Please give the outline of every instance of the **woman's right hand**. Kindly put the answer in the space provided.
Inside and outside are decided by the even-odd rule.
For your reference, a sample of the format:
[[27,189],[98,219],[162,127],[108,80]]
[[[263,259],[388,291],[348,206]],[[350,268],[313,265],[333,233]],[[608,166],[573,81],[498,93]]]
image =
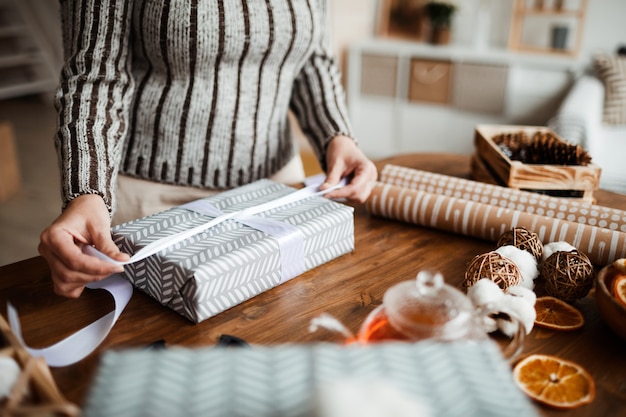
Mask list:
[[84,245],[91,245],[115,260],[122,261],[128,260],[129,256],[119,251],[112,239],[110,231],[110,218],[108,210],[101,197],[93,194],[85,194],[72,200],[62,214],[48,227],[41,233],[39,248],[39,252],[47,261],[50,268],[55,292],[65,297],[76,298],[80,296],[86,284],[103,279],[109,275],[123,271],[123,266],[108,262],[83,253],[82,249]]

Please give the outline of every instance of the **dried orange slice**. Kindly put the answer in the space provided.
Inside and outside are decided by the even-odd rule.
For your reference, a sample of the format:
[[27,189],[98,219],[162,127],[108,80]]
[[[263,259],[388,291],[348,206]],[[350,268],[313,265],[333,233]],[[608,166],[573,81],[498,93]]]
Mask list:
[[613,294],[618,301],[624,306],[626,307],[626,275],[619,275],[614,278],[613,283]]
[[564,301],[554,297],[549,296],[537,297],[535,305],[536,314],[535,325],[542,327],[557,330],[562,330],[567,331],[579,329],[584,325],[584,318],[581,312],[577,309]]
[[595,386],[594,381],[590,374],[579,364],[550,355],[534,354],[523,359],[515,365],[513,373],[514,379],[518,386],[531,398],[543,404],[560,409],[571,409],[591,402],[595,396]]

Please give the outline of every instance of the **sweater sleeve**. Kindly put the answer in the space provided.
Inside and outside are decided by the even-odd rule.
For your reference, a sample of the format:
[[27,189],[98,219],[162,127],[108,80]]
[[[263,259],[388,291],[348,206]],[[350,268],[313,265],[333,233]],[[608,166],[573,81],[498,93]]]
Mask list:
[[330,29],[327,10],[327,0],[320,0],[314,3],[319,5],[316,24],[319,35],[311,55],[296,78],[294,84],[290,107],[297,119],[303,132],[311,144],[321,165],[325,168],[325,152],[328,142],[337,135],[344,135],[353,137],[352,128],[349,122],[344,90],[341,81],[341,75],[334,55],[331,50],[329,33]]
[[129,107],[132,100],[133,83],[131,78],[129,57],[132,8],[132,0],[60,0],[65,63],[60,74],[60,82],[54,99],[58,117],[55,144],[60,166],[63,208],[75,197],[85,194],[101,195],[111,212],[115,203],[113,189],[116,180],[123,144],[128,128]]

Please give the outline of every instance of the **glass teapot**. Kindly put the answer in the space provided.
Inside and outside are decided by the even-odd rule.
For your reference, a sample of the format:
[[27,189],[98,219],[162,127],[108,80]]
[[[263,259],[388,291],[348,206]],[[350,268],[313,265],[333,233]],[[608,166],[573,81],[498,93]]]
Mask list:
[[501,345],[504,357],[511,358],[517,355],[521,349],[525,332],[520,320],[511,311],[493,311],[487,307],[477,309],[466,295],[456,288],[446,284],[441,274],[428,271],[422,271],[417,274],[416,280],[401,282],[389,288],[383,296],[383,303],[372,311],[365,320],[353,341],[367,344],[385,341],[416,341],[430,339],[441,341],[470,340],[479,340],[489,338],[484,322],[490,317],[497,316],[517,323],[517,331]]

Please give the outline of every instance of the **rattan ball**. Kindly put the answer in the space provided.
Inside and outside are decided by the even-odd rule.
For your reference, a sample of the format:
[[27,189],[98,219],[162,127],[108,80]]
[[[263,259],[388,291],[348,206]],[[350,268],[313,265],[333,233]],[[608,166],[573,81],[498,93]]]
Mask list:
[[543,244],[540,240],[537,234],[522,227],[515,227],[501,235],[497,243],[497,247],[508,245],[512,245],[520,249],[525,250],[535,257],[539,261],[541,260],[543,249]]
[[465,277],[463,285],[466,290],[481,279],[486,278],[496,283],[501,289],[505,291],[511,286],[518,285],[522,279],[519,269],[515,263],[510,259],[503,256],[495,251],[491,251],[474,257],[470,262],[466,270]]
[[593,286],[595,275],[593,265],[587,256],[583,253],[574,250],[569,252],[563,251],[557,251],[551,255],[540,264],[540,274],[545,282],[545,290],[547,294],[565,301],[571,302],[586,296]]

